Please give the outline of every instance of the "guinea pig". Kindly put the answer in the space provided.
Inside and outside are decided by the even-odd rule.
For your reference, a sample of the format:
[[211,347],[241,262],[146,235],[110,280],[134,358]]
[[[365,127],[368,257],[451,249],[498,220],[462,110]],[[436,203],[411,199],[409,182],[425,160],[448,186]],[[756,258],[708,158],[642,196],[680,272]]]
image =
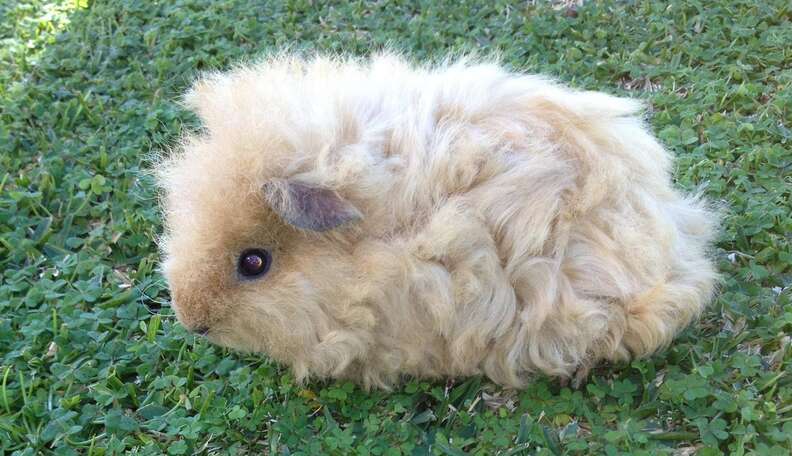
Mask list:
[[185,104],[201,118],[203,129],[189,133],[156,166],[165,228],[161,239],[162,271],[168,284],[176,317],[183,326],[217,344],[246,352],[260,352],[292,368],[296,378],[348,378],[366,387],[390,388],[404,376],[444,378],[484,375],[500,385],[523,388],[537,372],[567,380],[598,363],[645,357],[663,348],[701,313],[712,297],[717,274],[708,254],[718,220],[704,199],[675,190],[671,178],[671,154],[648,132],[637,101],[595,92],[574,90],[547,78],[510,71],[497,63],[460,58],[421,66],[385,52],[366,59],[283,54],[201,77],[185,94]]

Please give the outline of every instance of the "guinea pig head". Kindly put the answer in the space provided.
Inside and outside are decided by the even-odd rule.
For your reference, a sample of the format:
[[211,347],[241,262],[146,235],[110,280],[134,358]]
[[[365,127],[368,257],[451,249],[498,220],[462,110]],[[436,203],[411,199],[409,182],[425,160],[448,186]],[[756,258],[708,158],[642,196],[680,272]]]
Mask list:
[[220,155],[208,144],[197,142],[162,164],[159,181],[164,191],[163,205],[166,230],[161,242],[163,258],[162,270],[169,286],[175,314],[184,327],[218,344],[247,351],[266,352],[280,361],[294,362],[334,324],[326,309],[335,302],[344,300],[344,282],[355,276],[345,235],[362,216],[356,208],[336,191],[297,177],[274,177],[248,161]]

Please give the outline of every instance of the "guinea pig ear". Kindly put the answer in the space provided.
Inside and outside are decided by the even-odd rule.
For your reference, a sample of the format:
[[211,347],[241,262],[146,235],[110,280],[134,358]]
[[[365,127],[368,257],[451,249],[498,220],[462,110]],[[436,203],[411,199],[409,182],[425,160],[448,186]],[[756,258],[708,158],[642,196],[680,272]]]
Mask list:
[[263,192],[266,200],[271,207],[286,223],[300,229],[321,232],[331,230],[345,224],[362,219],[360,211],[334,191],[330,189],[315,186],[292,180],[274,179],[264,183]]

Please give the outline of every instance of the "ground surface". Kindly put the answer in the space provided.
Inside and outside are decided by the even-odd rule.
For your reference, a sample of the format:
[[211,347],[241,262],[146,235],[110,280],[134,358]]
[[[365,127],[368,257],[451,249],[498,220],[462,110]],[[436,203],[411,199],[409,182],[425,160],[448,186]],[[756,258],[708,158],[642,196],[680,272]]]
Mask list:
[[[329,7],[322,2],[102,1],[55,2],[6,0],[0,3],[0,454],[102,454],[117,452],[187,454],[570,454],[609,453],[789,454],[792,445],[791,292],[792,82],[792,8],[787,0],[662,2],[636,1],[588,2],[575,10],[526,1],[348,3]],[[576,392],[539,377],[526,392],[504,392],[478,377],[453,384],[410,382],[392,393],[364,392],[346,383],[314,383],[301,388],[285,370],[259,357],[242,357],[196,340],[175,323],[164,284],[155,269],[158,259],[154,241],[160,225],[144,155],[171,143],[183,129],[197,124],[173,101],[198,70],[213,68],[284,45],[363,54],[389,42],[422,59],[453,50],[498,50],[510,66],[552,74],[573,85],[641,97],[649,102],[652,128],[678,157],[675,175],[680,188],[699,189],[726,207],[724,227],[715,252],[724,279],[718,301],[671,349],[648,360],[597,369],[586,386]]]

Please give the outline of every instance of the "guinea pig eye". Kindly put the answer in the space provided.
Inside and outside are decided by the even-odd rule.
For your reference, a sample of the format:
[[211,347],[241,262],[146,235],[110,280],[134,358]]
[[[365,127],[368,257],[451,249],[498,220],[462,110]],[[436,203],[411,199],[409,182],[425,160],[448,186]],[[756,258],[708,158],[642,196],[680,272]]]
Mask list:
[[265,250],[259,249],[248,249],[241,254],[238,261],[238,271],[243,277],[252,278],[263,276],[269,270],[271,263],[271,254]]

